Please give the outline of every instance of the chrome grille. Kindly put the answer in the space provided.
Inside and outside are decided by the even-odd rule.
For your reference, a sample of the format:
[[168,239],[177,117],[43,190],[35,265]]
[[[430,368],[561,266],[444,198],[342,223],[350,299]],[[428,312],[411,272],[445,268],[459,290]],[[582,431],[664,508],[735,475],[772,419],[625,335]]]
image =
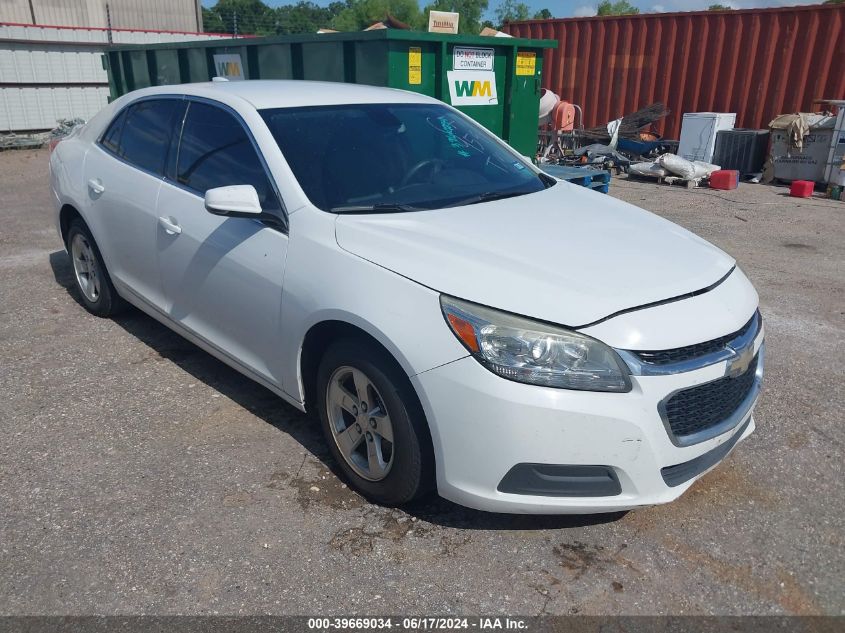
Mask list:
[[666,365],[693,360],[711,354],[724,350],[727,344],[737,338],[744,336],[755,326],[760,312],[755,312],[751,319],[738,331],[706,342],[691,345],[667,350],[647,351],[631,351],[642,363],[649,365]]

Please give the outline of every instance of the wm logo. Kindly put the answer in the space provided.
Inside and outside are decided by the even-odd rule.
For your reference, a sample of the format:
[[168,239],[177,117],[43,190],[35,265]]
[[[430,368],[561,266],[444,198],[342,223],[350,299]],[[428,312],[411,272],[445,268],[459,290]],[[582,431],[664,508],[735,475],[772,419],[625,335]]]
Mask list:
[[234,62],[224,62],[219,65],[221,71],[222,71],[221,75],[226,77],[231,76],[240,76],[240,68],[238,64]]
[[491,83],[488,81],[480,82],[476,81],[456,80],[455,83],[455,92],[457,97],[484,97],[482,96],[492,97]]

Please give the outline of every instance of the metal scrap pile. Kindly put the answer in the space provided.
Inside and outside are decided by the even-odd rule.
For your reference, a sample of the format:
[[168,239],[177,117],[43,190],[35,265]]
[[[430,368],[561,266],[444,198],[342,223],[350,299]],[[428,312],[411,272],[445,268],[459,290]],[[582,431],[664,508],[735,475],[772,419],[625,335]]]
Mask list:
[[15,149],[21,149],[25,148],[30,149],[39,148],[53,140],[62,138],[69,135],[77,126],[83,125],[86,122],[78,117],[73,119],[58,119],[56,127],[51,130],[44,132],[29,134],[21,134],[11,133],[0,135],[0,150]]
[[[670,114],[670,110],[662,102],[656,102],[604,125],[587,128],[576,127],[573,114],[581,111],[578,106],[561,101],[557,95],[545,89],[541,102],[539,123],[540,127],[540,141],[537,154],[540,163],[599,166],[605,169],[615,168],[617,172],[626,169],[631,160],[651,159],[677,148],[677,141],[667,141],[650,129],[653,124]],[[562,107],[569,107],[573,113],[572,117],[558,116],[557,110]]]
[[[656,102],[614,121],[610,122],[606,125],[586,128],[582,132],[583,136],[590,137],[599,141],[609,142],[613,135],[623,139],[642,140],[642,133],[653,135],[649,132],[643,132],[643,129],[649,127],[654,123],[671,113],[663,103]],[[610,129],[617,122],[619,122],[614,134]]]

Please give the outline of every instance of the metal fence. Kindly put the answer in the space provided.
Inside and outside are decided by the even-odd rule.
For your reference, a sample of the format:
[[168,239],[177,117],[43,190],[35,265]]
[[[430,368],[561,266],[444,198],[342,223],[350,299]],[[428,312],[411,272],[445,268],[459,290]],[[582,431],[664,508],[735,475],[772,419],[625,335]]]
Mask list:
[[507,24],[504,30],[516,37],[558,39],[558,49],[545,51],[542,85],[583,108],[586,126],[596,126],[656,101],[663,101],[673,112],[662,124],[662,133],[678,139],[683,112],[736,112],[737,127],[764,128],[777,114],[816,110],[815,99],[845,99],[845,5],[818,5],[788,8],[524,21]]

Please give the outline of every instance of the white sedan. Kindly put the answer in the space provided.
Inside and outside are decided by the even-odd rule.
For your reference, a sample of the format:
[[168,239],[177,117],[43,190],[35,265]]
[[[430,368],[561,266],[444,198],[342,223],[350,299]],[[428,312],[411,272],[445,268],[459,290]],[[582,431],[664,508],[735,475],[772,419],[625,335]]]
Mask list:
[[474,121],[439,101],[409,92],[337,83],[245,81],[166,86],[139,90],[117,99],[52,151],[50,165],[57,226],[72,259],[81,302],[91,313],[105,318],[131,303],[300,409],[317,412],[331,452],[351,485],[376,503],[404,504],[433,489],[456,503],[493,512],[580,513],[615,511],[674,500],[754,430],[752,415],[763,373],[763,329],[755,290],[730,256],[680,227],[622,201],[549,177]]

